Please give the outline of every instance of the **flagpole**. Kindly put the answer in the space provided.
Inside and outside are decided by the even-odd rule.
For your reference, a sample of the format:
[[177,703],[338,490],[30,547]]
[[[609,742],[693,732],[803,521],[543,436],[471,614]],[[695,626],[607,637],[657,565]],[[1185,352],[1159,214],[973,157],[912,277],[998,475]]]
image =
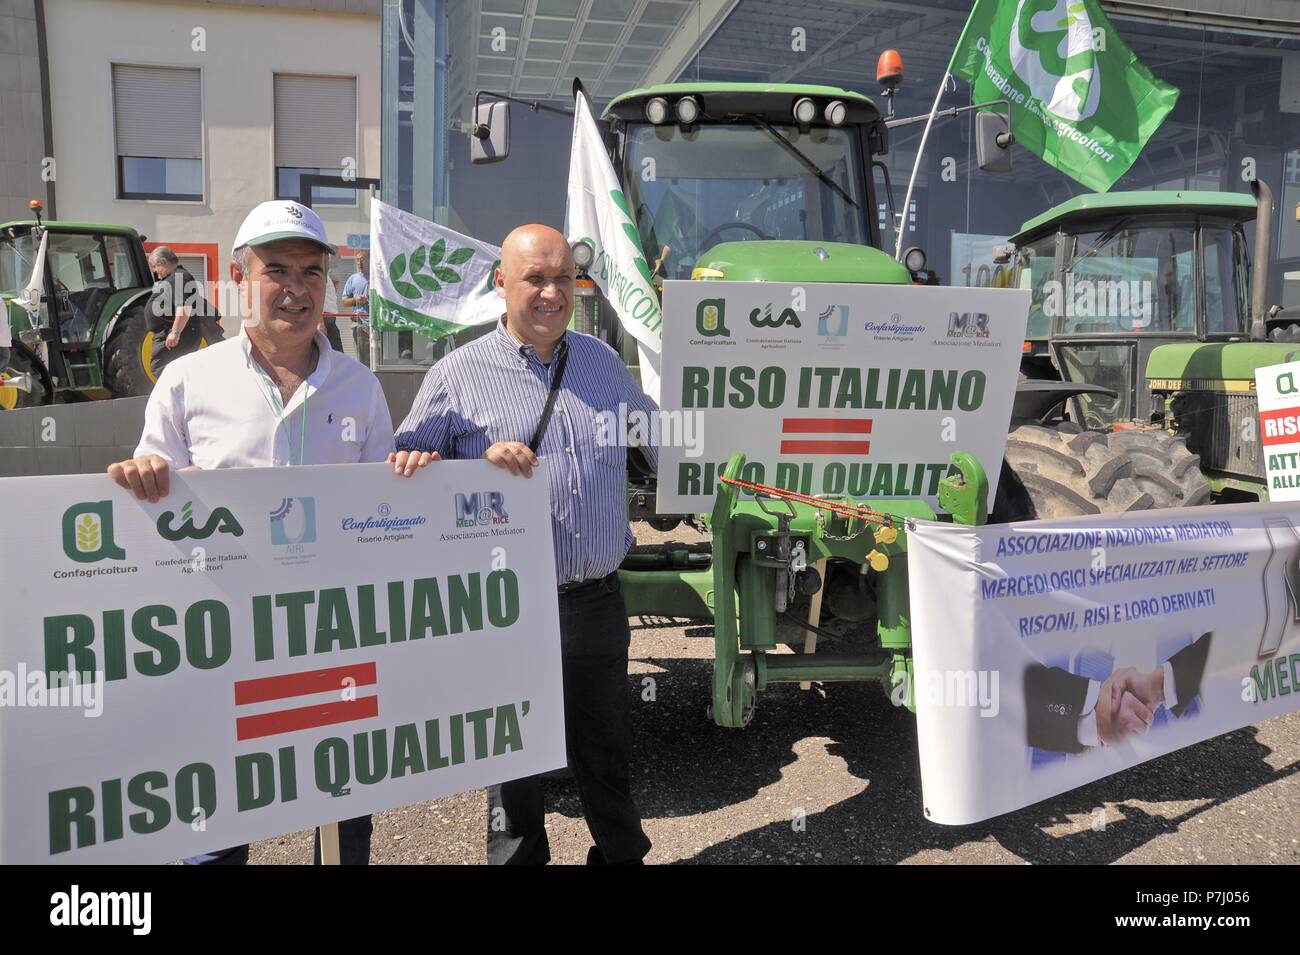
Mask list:
[[910,202],[920,163],[932,124],[935,118],[942,95],[950,78],[950,73],[945,72],[935,97],[916,155],[903,206],[901,220],[895,224],[897,232],[895,256],[896,260],[901,260],[901,255],[905,225],[907,221],[910,208]]

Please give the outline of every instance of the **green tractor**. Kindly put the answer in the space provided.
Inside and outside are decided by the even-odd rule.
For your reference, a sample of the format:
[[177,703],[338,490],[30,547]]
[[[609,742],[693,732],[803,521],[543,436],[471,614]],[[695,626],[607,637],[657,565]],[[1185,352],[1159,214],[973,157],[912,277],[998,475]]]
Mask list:
[[[1152,507],[1197,506],[1213,501],[1267,500],[1266,476],[1257,427],[1254,369],[1291,360],[1300,348],[1295,315],[1265,305],[1272,197],[1264,183],[1255,183],[1255,196],[1228,193],[1143,191],[1080,195],[1028,221],[1012,239],[1016,260],[1012,283],[1033,293],[1016,413],[1018,425],[1009,437],[1003,483],[995,510],[1004,517],[1055,517]],[[1252,279],[1245,229],[1256,219],[1256,265]]]
[[7,321],[9,336],[0,329],[0,411],[59,402],[148,395],[156,379],[150,369],[153,341],[147,327],[145,309],[154,283],[139,234],[130,227],[56,221],[42,222],[39,202],[32,202],[35,219],[0,224],[0,293],[5,305],[0,321]]
[[[889,149],[889,128],[911,120],[888,118],[867,96],[838,88],[810,85],[676,83],[635,90],[611,99],[602,116],[610,155],[657,287],[666,279],[875,284],[937,284],[921,249],[909,248],[898,261],[884,250],[879,208],[882,202],[894,222],[892,190],[883,156]],[[576,328],[604,336],[634,367],[637,349],[622,332],[612,308],[590,296],[580,296],[575,313]],[[634,456],[630,462],[632,516],[665,531],[685,517],[656,513],[654,472]],[[996,141],[1000,126],[981,123],[981,162],[990,168],[1006,163],[1010,140]],[[889,97],[897,82],[882,76]]]
[[[682,83],[636,90],[614,98],[603,112],[606,142],[653,278],[818,283],[924,284],[933,281],[920,250],[908,250],[900,262],[883,250],[877,199],[888,204],[888,174],[882,161],[891,122],[866,95],[824,86]],[[655,513],[654,472],[629,454],[630,516],[667,532],[684,520],[712,537],[707,541],[637,545],[619,572],[629,614],[694,618],[713,622],[715,662],[710,712],[720,726],[743,727],[753,716],[757,692],[776,682],[876,681],[901,704],[912,705],[906,520],[938,517],[924,499],[806,500],[784,493],[751,495],[724,484],[711,514],[693,517]],[[938,499],[953,520],[976,524],[987,519],[988,480],[978,461],[959,451]],[[610,307],[579,282],[574,326],[602,337],[634,364],[635,350]],[[506,124],[492,118],[495,105],[476,107],[479,162],[503,158],[508,148],[498,134]],[[1009,141],[995,121],[980,121],[991,166],[1004,161]],[[744,459],[735,455],[724,474],[738,476]]]

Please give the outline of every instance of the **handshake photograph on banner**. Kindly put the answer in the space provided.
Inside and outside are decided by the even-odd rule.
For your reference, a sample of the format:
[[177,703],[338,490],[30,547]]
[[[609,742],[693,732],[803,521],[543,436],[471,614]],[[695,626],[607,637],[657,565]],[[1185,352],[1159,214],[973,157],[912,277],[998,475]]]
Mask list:
[[1205,633],[1149,672],[1130,667],[1115,669],[1102,681],[1058,667],[1034,664],[1027,668],[1024,675],[1027,744],[1033,748],[1067,754],[1082,753],[1099,746],[1114,746],[1148,732],[1157,721],[1157,711],[1161,706],[1175,720],[1187,714],[1198,696],[1212,634]]

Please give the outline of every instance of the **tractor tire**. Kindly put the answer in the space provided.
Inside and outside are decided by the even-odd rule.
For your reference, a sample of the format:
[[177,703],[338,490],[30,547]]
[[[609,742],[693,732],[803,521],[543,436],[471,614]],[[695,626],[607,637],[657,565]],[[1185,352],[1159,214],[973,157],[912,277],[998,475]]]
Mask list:
[[1156,506],[1154,498],[1134,480],[1135,463],[1131,458],[1108,447],[1106,433],[1081,430],[1075,423],[1065,422],[1055,428],[1032,425],[1019,426],[1009,434],[992,519],[996,522],[1074,517],[1083,515],[1147,510]]
[[1106,436],[1107,447],[1134,462],[1132,478],[1137,486],[1152,497],[1155,508],[1206,506],[1211,500],[1211,486],[1201,471],[1199,456],[1189,451],[1184,438],[1157,429],[1130,429],[1112,432]]
[[1276,327],[1270,330],[1268,338],[1272,342],[1281,343],[1296,344],[1300,343],[1300,325],[1294,324],[1288,324],[1288,325]]
[[149,395],[156,380],[149,366],[149,357],[152,341],[143,309],[134,309],[121,316],[104,350],[104,384],[115,397],[135,397]]

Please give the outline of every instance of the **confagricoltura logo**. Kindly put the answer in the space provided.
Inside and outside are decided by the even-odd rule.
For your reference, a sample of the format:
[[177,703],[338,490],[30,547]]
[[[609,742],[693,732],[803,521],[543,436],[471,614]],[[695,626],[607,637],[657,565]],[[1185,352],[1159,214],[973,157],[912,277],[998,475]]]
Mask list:
[[455,511],[456,527],[463,528],[509,524],[509,517],[504,504],[504,495],[497,491],[481,491],[473,493],[456,493],[455,498]]
[[116,545],[114,538],[113,507],[110,500],[94,502],[84,502],[72,505],[64,513],[62,520],[62,542],[65,555],[79,563],[92,563],[107,559],[122,561],[126,558],[125,551]]
[[711,299],[701,301],[697,306],[696,320],[697,330],[700,334],[709,337],[730,337],[731,333],[725,326],[725,299]]
[[393,516],[391,505],[385,502],[378,505],[374,514],[363,517],[344,517],[339,525],[343,531],[358,533],[357,543],[367,543],[412,539],[415,534],[403,532],[427,524],[427,519],[424,515],[402,516]]
[[193,501],[186,501],[180,510],[179,525],[176,524],[177,516],[175,512],[169,510],[159,516],[156,526],[159,535],[168,541],[175,542],[185,539],[205,540],[215,533],[230,534],[237,537],[243,536],[244,530],[231,511],[223,506],[212,510],[202,527],[196,524],[193,514]]

